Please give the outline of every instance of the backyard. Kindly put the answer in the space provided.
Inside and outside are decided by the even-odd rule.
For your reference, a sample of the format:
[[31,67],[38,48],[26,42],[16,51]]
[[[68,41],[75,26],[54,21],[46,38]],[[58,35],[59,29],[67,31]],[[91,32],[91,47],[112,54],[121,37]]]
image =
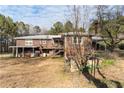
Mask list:
[[88,79],[84,74],[73,72],[75,73],[71,73],[64,70],[64,58],[61,57],[57,58],[41,58],[37,57],[39,58],[1,58],[0,61],[0,87],[13,87],[11,88],[18,87],[59,87],[63,88],[63,87],[67,88],[78,87],[86,87],[84,88],[91,87],[89,88],[96,87],[124,87],[124,59],[121,58],[117,60],[114,64],[104,64],[104,66],[100,68],[101,73],[96,73],[96,76],[92,78],[90,83]]

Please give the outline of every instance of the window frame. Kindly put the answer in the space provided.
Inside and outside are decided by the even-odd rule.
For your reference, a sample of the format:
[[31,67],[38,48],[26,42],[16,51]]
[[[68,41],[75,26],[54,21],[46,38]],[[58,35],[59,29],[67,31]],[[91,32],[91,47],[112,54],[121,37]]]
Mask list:
[[[79,36],[73,36],[72,39],[72,43],[75,44],[83,44],[83,37]],[[74,38],[75,38],[75,39],[74,40]],[[79,39],[79,38],[80,38],[81,39]],[[80,40],[80,43],[79,41]],[[76,41],[76,42],[75,43],[75,41]]]
[[25,40],[25,46],[32,46],[33,44],[33,40],[29,39],[27,40]]

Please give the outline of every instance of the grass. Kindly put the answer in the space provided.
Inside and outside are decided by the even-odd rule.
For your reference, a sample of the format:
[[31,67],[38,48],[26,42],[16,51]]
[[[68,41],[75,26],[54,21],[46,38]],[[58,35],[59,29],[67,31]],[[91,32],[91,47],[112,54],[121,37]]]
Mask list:
[[[97,66],[95,66],[95,68],[102,68],[111,66],[115,64],[116,60],[112,59],[103,59],[102,63]],[[80,69],[80,71],[87,72],[89,71],[90,72],[94,69],[94,66],[93,68],[91,64],[87,64],[87,66],[83,68]]]
[[101,65],[104,67],[112,65],[114,65],[115,61],[114,59],[105,59],[103,60]]

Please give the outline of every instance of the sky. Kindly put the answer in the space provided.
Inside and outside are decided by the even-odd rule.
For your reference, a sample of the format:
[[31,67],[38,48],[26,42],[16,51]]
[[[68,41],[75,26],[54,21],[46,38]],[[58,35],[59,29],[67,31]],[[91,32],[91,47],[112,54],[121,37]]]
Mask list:
[[27,6],[21,5],[17,5],[19,6],[13,5],[8,5],[10,6],[4,5],[0,5],[0,14],[2,14],[6,16],[10,16],[15,22],[18,21],[22,21],[27,24],[37,25],[41,27],[49,29],[55,22],[59,21],[64,22],[66,18],[65,17],[67,10],[68,9],[67,6],[57,5],[59,6],[55,5],[40,5],[42,6],[34,5],[35,6],[31,5],[25,5]]
[[[18,21],[22,21],[27,24],[33,25],[33,26],[37,25],[41,27],[41,28],[50,29],[55,22],[59,21],[63,23],[66,21],[67,21],[67,17],[70,12],[69,7],[71,6],[63,5],[8,5],[10,6],[4,5],[0,5],[0,14],[2,14],[6,16],[10,16],[14,21],[14,22]],[[89,20],[89,21],[93,19],[95,17],[94,13],[95,11],[93,7],[94,6],[88,6],[90,10],[87,10],[91,12],[88,13],[89,17],[89,19],[88,16],[86,15],[84,15],[88,18],[88,20],[86,19],[87,18],[82,19],[83,22],[81,23],[83,23],[84,21],[87,26],[86,28],[88,28],[90,23],[90,22],[87,21]],[[81,13],[86,14],[86,11],[84,13],[83,9]],[[83,20],[85,19],[87,20]]]

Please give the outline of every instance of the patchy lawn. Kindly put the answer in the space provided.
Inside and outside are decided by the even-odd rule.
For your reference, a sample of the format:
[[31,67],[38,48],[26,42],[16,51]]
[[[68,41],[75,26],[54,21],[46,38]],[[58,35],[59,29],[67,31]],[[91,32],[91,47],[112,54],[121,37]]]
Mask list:
[[[64,69],[64,62],[63,58],[5,58],[2,59],[0,59],[0,87],[66,87],[99,87],[95,84],[91,82],[90,84],[88,80],[84,75],[77,73],[73,73],[65,72]],[[124,60],[122,60],[117,63],[109,67],[105,67],[105,69],[101,69],[102,73],[106,76],[107,79],[102,79],[98,74],[96,78],[100,79],[101,81],[110,80],[118,81],[120,85],[120,82],[123,87],[124,87]],[[116,85],[113,87],[117,87]],[[111,83],[106,82],[109,84]]]
[[[63,58],[31,58],[27,59],[23,58],[8,58],[6,59],[0,59],[0,87],[81,87],[81,85],[77,84],[76,85],[73,83],[77,83],[73,80],[75,73],[74,75],[70,73],[64,72],[64,62]],[[84,87],[88,87],[89,85],[86,86],[86,83]],[[79,75],[78,76],[79,78]]]

